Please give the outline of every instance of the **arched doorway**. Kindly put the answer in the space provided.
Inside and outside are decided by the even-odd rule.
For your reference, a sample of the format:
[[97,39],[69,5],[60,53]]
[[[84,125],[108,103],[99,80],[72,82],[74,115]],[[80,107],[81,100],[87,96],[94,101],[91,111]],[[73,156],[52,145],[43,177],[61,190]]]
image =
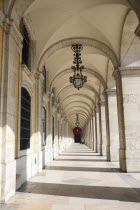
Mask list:
[[82,129],[79,127],[75,127],[73,130],[74,135],[74,139],[75,143],[81,143],[81,139]]

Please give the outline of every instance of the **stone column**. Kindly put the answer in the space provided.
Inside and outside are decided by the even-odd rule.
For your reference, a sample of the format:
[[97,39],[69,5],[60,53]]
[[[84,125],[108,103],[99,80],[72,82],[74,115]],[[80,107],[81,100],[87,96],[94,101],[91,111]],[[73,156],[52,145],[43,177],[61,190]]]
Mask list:
[[85,144],[86,146],[87,144],[87,123],[85,126],[84,132]]
[[87,128],[86,124],[83,131],[84,138],[84,142],[86,146],[86,133],[87,135],[86,130],[86,126]]
[[93,114],[91,117],[91,149],[94,150],[94,129],[93,118]]
[[58,151],[60,155],[60,150],[61,140],[61,114],[59,113],[57,113],[58,125],[58,149],[59,151]]
[[95,123],[94,120],[94,112],[92,115],[92,133],[93,137],[92,146],[92,150],[94,150],[94,146],[95,136],[94,123]]
[[66,121],[64,116],[63,125],[63,146],[65,152],[66,149]]
[[111,161],[119,161],[119,137],[118,124],[118,120],[117,105],[116,90],[114,89],[109,89],[111,90],[107,90],[108,96],[109,113],[110,130],[110,153]]
[[120,147],[119,152],[120,168],[123,172],[126,172],[127,171],[126,164],[126,153],[125,148],[126,150],[125,136],[125,132],[124,115],[123,99],[122,84],[122,80],[121,75],[119,70],[115,70],[113,75],[116,81],[116,85],[117,101],[118,117],[118,121],[119,135],[119,139]]
[[47,92],[48,99],[47,112],[47,160],[48,164],[50,162],[52,158],[51,158],[52,142],[52,110],[51,106],[52,102],[51,96],[51,92]]
[[64,142],[63,140],[64,144],[64,149],[66,152],[67,144],[67,121],[65,117],[64,120]]
[[107,92],[104,92],[105,104],[105,112],[106,126],[106,150],[107,160],[110,161],[110,128],[109,117],[108,102],[108,97]]
[[89,118],[88,127],[88,146],[90,149],[90,137],[91,125],[90,120]]
[[63,134],[63,130],[62,123],[63,121],[61,115],[60,116],[60,123],[59,121],[60,127],[60,132],[59,145],[60,150],[59,148],[60,151],[60,155],[61,154],[63,149],[62,148]]
[[[51,155],[50,156],[52,162],[54,158],[54,150],[55,136],[55,120],[56,122],[55,117],[55,109],[54,102],[55,104],[54,98],[54,94],[55,93],[51,92],[50,107],[50,129],[51,127],[50,131],[51,135],[50,136],[50,153]],[[54,120],[54,140],[53,137],[53,118]]]
[[99,106],[97,103],[96,112],[96,122],[97,136],[96,146],[96,150],[99,154],[100,150],[100,128],[99,115]]
[[57,115],[57,111],[56,104],[54,108],[53,107],[53,111],[54,115],[53,113],[54,117],[54,149],[53,147],[54,151],[54,155],[53,153],[55,159],[57,157],[58,147],[58,122]]
[[37,97],[37,145],[38,161],[38,171],[41,171],[42,169],[42,152],[43,148],[42,139],[42,106],[43,102],[42,91],[42,85],[43,77],[41,72],[39,75],[38,73],[37,82],[37,95],[36,93]]
[[65,124],[63,116],[61,116],[61,121],[62,131],[62,135],[61,148],[61,152],[65,150],[64,140],[65,132]]
[[88,124],[86,124],[85,133],[85,144],[88,145]]
[[101,117],[101,106],[99,102],[98,103],[97,105],[98,105],[99,119],[99,124],[98,122],[99,126],[99,129],[98,134],[99,132],[98,136],[99,134],[99,152],[102,157],[102,130]]
[[66,147],[66,149],[69,145],[68,132],[68,121],[66,119],[66,138],[65,136]]
[[94,151],[97,152],[96,149],[97,136],[97,132],[96,119],[96,110],[93,114],[93,118],[94,132]]
[[19,102],[19,86],[16,84],[19,84],[20,72],[20,67],[18,62],[19,71],[17,75],[17,71],[16,73],[17,67],[17,53],[20,61],[21,48],[21,44],[22,38],[16,27],[12,21],[7,18],[6,20],[1,13],[0,22],[1,29],[3,36],[2,60],[1,79],[1,87],[0,91],[1,95],[0,107],[1,135],[0,145],[2,148],[0,152],[1,153],[0,164],[0,203],[3,203],[10,199],[15,193],[16,183],[16,165],[15,154],[17,157],[17,152],[15,152],[17,147],[18,139],[17,133],[18,129],[18,111],[19,107],[17,103]]
[[92,148],[92,122],[90,117],[89,124],[89,148]]
[[101,124],[102,128],[101,126],[102,134],[102,155],[106,155],[106,126],[105,111],[105,101],[100,101],[101,109]]
[[134,68],[136,67],[131,68],[127,67],[129,68],[119,68],[121,69],[115,71],[114,74],[116,79],[117,93],[118,113],[119,123],[119,127],[120,149],[120,166],[122,171],[139,172],[140,170],[140,116],[140,108],[139,110],[140,104],[140,68]]

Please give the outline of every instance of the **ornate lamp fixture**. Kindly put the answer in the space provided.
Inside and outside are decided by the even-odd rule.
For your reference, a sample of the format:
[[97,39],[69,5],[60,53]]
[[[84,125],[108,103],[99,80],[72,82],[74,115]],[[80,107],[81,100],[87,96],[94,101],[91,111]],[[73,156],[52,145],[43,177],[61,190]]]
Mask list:
[[80,115],[76,114],[76,121],[75,124],[77,128],[80,124],[79,120],[79,116]]
[[74,54],[74,59],[73,64],[75,64],[75,66],[70,67],[72,68],[74,72],[74,76],[70,77],[69,79],[70,83],[73,83],[74,87],[78,89],[78,90],[83,87],[83,85],[86,81],[87,83],[87,77],[82,75],[82,71],[84,68],[83,64],[82,66],[81,53],[80,54],[81,50],[82,52],[83,46],[79,44],[75,44],[77,45],[72,45],[71,49],[73,50]]

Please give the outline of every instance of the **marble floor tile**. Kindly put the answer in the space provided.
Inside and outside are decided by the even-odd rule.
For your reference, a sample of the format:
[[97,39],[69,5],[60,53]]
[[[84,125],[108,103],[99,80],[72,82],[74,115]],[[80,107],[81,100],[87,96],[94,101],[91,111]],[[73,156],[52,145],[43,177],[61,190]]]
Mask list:
[[42,171],[22,185],[20,189],[18,189],[16,195],[6,204],[0,206],[0,210],[25,210],[23,209],[44,210],[109,210],[107,209],[114,210],[140,210],[140,173],[121,173],[118,167],[118,163],[114,162],[107,162],[105,156],[100,156],[84,145],[74,144],[64,152],[51,163],[46,166]]

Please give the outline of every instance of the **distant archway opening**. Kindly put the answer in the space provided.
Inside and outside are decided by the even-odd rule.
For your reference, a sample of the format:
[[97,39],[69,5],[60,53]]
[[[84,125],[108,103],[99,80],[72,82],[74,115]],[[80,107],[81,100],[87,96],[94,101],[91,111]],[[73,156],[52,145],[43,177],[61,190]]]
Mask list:
[[81,143],[81,139],[82,129],[79,127],[75,127],[73,130],[74,135],[74,139],[75,143]]

